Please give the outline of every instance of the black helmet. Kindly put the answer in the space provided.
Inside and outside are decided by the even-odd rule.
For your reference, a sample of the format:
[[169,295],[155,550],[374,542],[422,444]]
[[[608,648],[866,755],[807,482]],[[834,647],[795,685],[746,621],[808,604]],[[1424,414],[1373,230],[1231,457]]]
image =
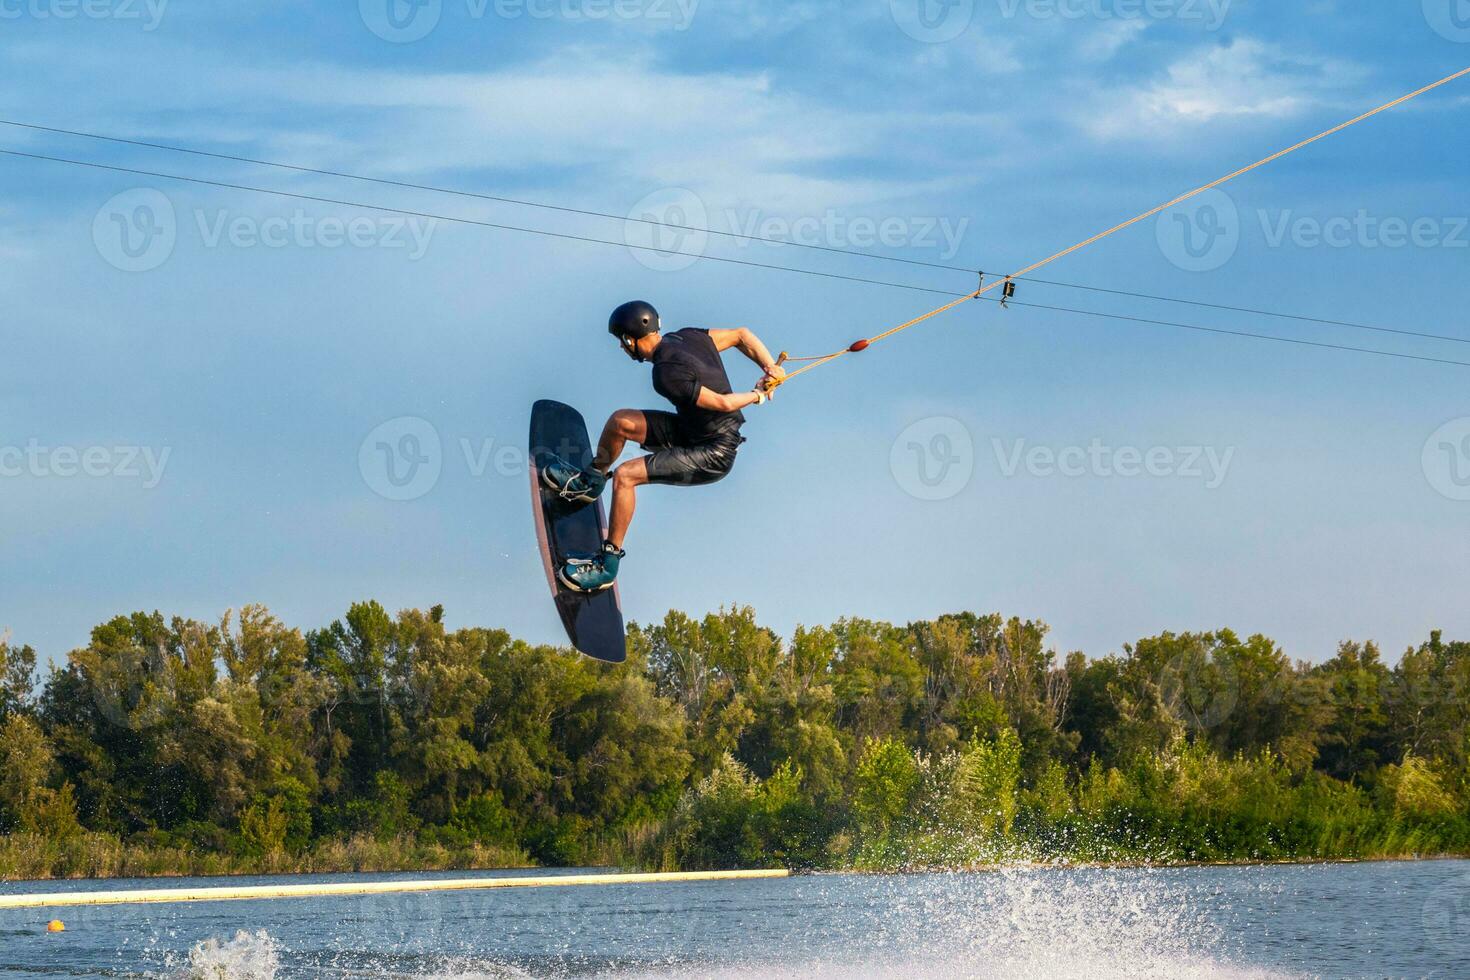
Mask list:
[[660,319],[657,310],[649,303],[642,301],[632,301],[619,306],[612,314],[609,320],[609,332],[621,340],[628,338],[636,340],[660,331]]

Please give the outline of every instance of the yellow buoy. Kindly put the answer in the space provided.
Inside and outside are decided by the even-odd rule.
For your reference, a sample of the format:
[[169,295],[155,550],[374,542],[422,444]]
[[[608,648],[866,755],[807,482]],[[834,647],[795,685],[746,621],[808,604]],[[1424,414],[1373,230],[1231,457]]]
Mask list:
[[47,931],[54,933],[65,931],[65,925],[61,920],[53,919],[47,924]]

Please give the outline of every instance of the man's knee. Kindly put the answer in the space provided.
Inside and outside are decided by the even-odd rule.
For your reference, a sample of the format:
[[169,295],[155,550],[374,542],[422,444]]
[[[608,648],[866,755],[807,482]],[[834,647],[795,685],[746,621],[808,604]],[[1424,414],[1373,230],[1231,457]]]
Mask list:
[[640,411],[628,409],[623,409],[616,412],[611,416],[609,424],[617,433],[625,438],[632,439],[638,438],[642,432],[643,422],[643,416]]
[[617,467],[613,472],[613,480],[615,489],[630,489],[646,483],[646,470],[641,466],[637,466],[630,462]]

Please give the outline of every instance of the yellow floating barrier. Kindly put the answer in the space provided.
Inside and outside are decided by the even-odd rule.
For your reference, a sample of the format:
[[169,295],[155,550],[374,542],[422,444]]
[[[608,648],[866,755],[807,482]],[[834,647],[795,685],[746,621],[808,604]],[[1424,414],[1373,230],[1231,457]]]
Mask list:
[[453,879],[353,881],[306,884],[226,887],[204,887],[0,895],[0,909],[192,902],[373,895],[413,892],[459,891],[516,888],[675,883],[783,878],[790,874],[785,870],[739,870],[703,872],[493,877]]

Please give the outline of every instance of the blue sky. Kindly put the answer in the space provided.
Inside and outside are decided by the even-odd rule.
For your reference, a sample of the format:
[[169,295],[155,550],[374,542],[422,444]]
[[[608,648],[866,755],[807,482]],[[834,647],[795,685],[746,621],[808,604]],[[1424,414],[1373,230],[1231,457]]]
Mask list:
[[[662,238],[704,257],[674,262],[634,250],[423,220],[413,229],[368,204],[636,243],[650,241],[646,226],[1,127],[0,148],[351,201],[338,206],[14,157],[0,157],[0,548],[0,628],[58,658],[109,616],[142,608],[212,620],[229,608],[260,601],[293,625],[321,626],[364,597],[398,608],[444,603],[451,625],[499,625],[538,642],[561,640],[534,546],[521,448],[531,401],[554,396],[578,405],[595,425],[613,408],[657,405],[645,372],[620,356],[602,330],[609,309],[634,296],[655,302],[669,326],[752,326],[776,349],[822,353],[938,306],[941,295],[722,264],[719,256],[963,292],[970,274],[710,237]],[[1470,5],[1454,0],[1381,4],[979,0],[915,10],[911,3],[445,0],[413,6],[335,5],[0,1],[0,117],[620,215],[644,215],[972,269],[1012,270],[1326,127],[1470,64]],[[627,614],[640,620],[746,602],[778,630],[854,614],[902,622],[966,608],[1046,620],[1058,649],[1102,654],[1163,630],[1230,628],[1275,636],[1295,658],[1322,659],[1344,638],[1377,639],[1393,654],[1437,628],[1469,636],[1470,369],[977,302],[795,382],[752,416],[736,473],[712,489],[645,491],[621,582]],[[1228,194],[1137,227],[1046,270],[1044,279],[1466,338],[1468,80],[1229,185]],[[1025,283],[1020,301],[1470,361],[1470,346]],[[386,483],[379,442],[428,459],[417,486]],[[737,386],[755,382],[753,368],[731,364]]]

